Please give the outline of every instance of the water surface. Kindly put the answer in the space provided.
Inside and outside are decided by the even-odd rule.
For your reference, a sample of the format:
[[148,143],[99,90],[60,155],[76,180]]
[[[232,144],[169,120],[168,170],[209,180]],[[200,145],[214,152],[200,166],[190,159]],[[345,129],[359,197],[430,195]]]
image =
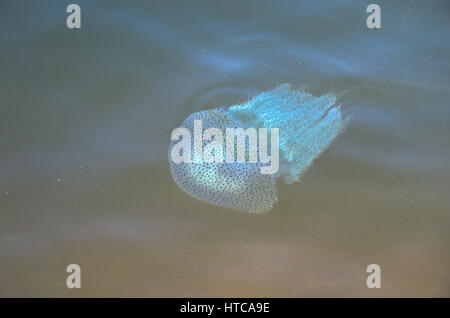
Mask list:
[[[369,30],[365,25],[367,1],[77,1],[82,10],[82,30],[66,29],[65,1],[0,1],[0,296],[179,296],[254,296],[269,297],[332,296],[450,296],[450,84],[450,4],[446,1],[377,1],[382,10],[382,28]],[[257,216],[209,205],[188,196],[173,182],[166,157],[171,131],[195,111],[236,104],[285,82],[319,96],[329,92],[337,94],[346,114],[353,117],[345,131],[302,177],[301,182],[290,186],[279,184],[280,200],[271,213]],[[378,263],[382,270],[382,289],[370,291],[365,284],[367,264]],[[67,290],[65,267],[74,262],[82,267],[82,289]]]

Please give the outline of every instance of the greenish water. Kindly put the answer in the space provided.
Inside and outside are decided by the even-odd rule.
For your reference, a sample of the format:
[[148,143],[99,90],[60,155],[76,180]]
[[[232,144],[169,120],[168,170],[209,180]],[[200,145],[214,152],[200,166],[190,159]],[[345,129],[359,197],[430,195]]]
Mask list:
[[[367,1],[77,1],[82,11],[82,30],[66,29],[66,1],[1,1],[0,13],[0,296],[137,296],[148,297],[173,296],[260,296],[264,297],[341,296],[372,297],[415,296],[450,296],[450,65],[450,5],[444,1],[377,1],[382,11],[382,29],[368,29],[365,25]],[[319,95],[331,92],[338,94],[345,113],[353,117],[344,132],[294,186],[278,185],[280,199],[272,212],[260,215],[247,214],[202,203],[181,191],[171,178],[167,156],[170,132],[195,111],[236,104],[285,82]],[[366,266],[373,263],[382,266],[382,289],[371,290],[366,287]],[[82,289],[66,289],[66,265],[78,263],[82,270]]]

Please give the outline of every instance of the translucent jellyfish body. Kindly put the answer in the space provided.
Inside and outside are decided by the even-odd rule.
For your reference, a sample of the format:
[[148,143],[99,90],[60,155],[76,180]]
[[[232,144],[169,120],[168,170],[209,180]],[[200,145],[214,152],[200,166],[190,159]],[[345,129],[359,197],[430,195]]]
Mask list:
[[[279,170],[273,174],[261,174],[263,163],[259,162],[208,163],[203,160],[198,161],[175,163],[172,159],[172,150],[181,139],[173,139],[169,147],[169,159],[172,176],[179,187],[192,196],[208,203],[241,211],[262,213],[271,210],[277,201],[278,195],[275,181],[279,178],[289,184],[297,181],[317,156],[327,148],[333,140],[342,130],[343,123],[340,106],[335,104],[336,96],[329,94],[317,97],[302,91],[291,89],[290,84],[284,84],[273,90],[261,93],[245,104],[232,106],[227,109],[219,108],[197,112],[190,115],[185,119],[181,126],[194,135],[194,122],[201,119],[203,131],[209,128],[217,128],[222,131],[224,137],[226,128],[233,128],[240,127],[244,129],[251,127],[256,128],[279,129]],[[207,139],[199,141],[194,138],[190,149],[193,158],[196,146],[204,146],[209,143]],[[250,145],[247,139],[246,146]]]

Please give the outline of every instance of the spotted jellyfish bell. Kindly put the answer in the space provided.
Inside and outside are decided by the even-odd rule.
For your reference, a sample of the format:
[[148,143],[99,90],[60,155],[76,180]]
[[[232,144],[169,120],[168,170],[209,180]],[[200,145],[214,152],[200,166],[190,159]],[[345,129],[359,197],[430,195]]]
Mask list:
[[[279,167],[278,172],[271,174],[262,174],[260,169],[263,165],[260,161],[256,162],[210,163],[203,160],[199,162],[185,162],[175,163],[172,159],[172,151],[179,151],[173,147],[181,140],[173,137],[169,147],[169,161],[173,178],[179,187],[192,196],[208,203],[241,211],[261,213],[271,210],[277,201],[278,196],[276,184],[277,177],[281,177],[285,183],[290,184],[297,181],[318,155],[325,150],[342,130],[344,123],[341,113],[340,105],[335,105],[336,97],[330,94],[317,97],[302,91],[291,89],[290,84],[283,84],[275,89],[259,94],[245,104],[232,106],[227,109],[219,108],[197,112],[189,115],[180,126],[186,128],[194,137],[194,120],[202,120],[203,131],[209,128],[218,128],[225,136],[227,128],[233,128],[240,127],[244,129],[252,127],[258,131],[259,128],[279,128]],[[193,159],[196,147],[204,147],[209,143],[205,140],[200,141],[192,139],[191,155]]]

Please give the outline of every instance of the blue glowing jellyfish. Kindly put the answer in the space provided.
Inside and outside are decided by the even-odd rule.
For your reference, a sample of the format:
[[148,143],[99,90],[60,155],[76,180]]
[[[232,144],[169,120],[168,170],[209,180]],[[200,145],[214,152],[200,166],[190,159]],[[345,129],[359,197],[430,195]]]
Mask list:
[[[172,157],[173,151],[180,138],[173,138],[169,147],[169,159],[172,176],[179,187],[192,196],[208,203],[241,211],[262,213],[272,209],[277,200],[276,180],[280,177],[286,183],[290,184],[297,181],[317,156],[327,148],[344,127],[340,106],[335,104],[336,96],[329,94],[317,97],[302,91],[291,89],[290,84],[283,84],[275,89],[259,94],[245,104],[232,106],[227,109],[219,108],[197,112],[188,116],[181,126],[194,135],[195,122],[201,119],[203,131],[209,128],[217,128],[225,134],[226,129],[240,127],[244,129],[251,127],[256,128],[279,129],[279,169],[275,174],[261,174],[262,162],[206,162],[202,160],[195,162],[173,162]],[[209,141],[193,139],[186,140],[193,144],[190,148],[192,157],[197,146],[206,146]]]

